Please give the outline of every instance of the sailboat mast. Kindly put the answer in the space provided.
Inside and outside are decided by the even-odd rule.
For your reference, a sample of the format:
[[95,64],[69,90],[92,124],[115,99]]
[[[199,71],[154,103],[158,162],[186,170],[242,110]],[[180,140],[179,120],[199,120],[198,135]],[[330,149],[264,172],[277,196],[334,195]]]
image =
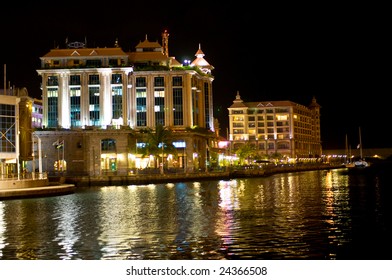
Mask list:
[[359,126],[359,139],[360,153],[360,159],[364,158],[363,157],[362,150],[362,146],[361,133],[361,129]]
[[348,143],[348,137],[346,133],[345,146],[346,158],[346,162],[349,162],[351,157],[350,155]]

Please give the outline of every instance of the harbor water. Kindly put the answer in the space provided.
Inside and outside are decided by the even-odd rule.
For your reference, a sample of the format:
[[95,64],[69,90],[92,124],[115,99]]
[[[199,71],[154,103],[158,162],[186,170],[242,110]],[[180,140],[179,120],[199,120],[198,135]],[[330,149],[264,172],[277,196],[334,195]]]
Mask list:
[[0,200],[0,260],[208,260],[263,259],[270,260],[295,259],[304,260],[369,260],[392,259],[389,254],[392,250],[392,228],[391,177],[387,175],[376,175],[348,174],[338,169],[277,174],[266,177],[138,185],[81,187],[72,194],[49,197]]

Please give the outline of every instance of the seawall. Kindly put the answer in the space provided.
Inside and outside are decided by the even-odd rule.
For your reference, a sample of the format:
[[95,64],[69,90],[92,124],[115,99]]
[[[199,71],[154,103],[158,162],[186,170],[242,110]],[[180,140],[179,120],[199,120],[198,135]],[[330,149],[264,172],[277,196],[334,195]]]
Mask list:
[[251,169],[239,169],[228,171],[202,172],[192,173],[151,174],[133,175],[126,176],[124,175],[111,175],[89,176],[65,176],[65,182],[68,183],[73,184],[77,187],[92,186],[103,186],[126,185],[135,185],[159,183],[205,180],[227,180],[236,178],[269,176],[277,173],[294,172],[330,169],[344,168],[344,166],[338,165],[336,166],[324,164],[284,166],[277,166],[265,168]]

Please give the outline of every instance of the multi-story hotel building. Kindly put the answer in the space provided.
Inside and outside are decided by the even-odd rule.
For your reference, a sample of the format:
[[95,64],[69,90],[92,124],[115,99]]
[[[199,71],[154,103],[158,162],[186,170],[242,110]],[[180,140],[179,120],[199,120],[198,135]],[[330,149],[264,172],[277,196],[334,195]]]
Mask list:
[[283,157],[294,159],[305,158],[318,158],[322,156],[320,122],[320,107],[315,98],[313,98],[309,106],[302,105],[289,101],[270,101],[244,102],[241,98],[239,93],[237,92],[236,98],[228,109],[229,113],[229,138],[233,150],[246,143],[250,143],[261,156],[279,154]]
[[214,78],[211,74],[213,67],[204,58],[204,54],[199,45],[193,61],[184,65],[169,55],[168,42],[169,34],[166,30],[162,34],[162,43],[148,41],[147,37],[138,44],[134,52],[124,52],[116,41],[113,48],[88,48],[86,44],[79,42],[69,43],[66,48],[53,49],[40,58],[42,67],[36,71],[42,78],[42,103],[43,107],[42,130],[34,132],[42,141],[46,170],[52,171],[58,168],[70,174],[79,173],[94,175],[105,173],[128,174],[130,169],[148,167],[148,160],[141,158],[137,151],[138,146],[142,145],[142,132],[147,128],[154,129],[158,123],[171,129],[175,138],[173,143],[178,149],[179,158],[174,162],[169,162],[169,155],[165,155],[165,165],[188,169],[205,168],[208,163],[208,149],[214,130],[212,82]]

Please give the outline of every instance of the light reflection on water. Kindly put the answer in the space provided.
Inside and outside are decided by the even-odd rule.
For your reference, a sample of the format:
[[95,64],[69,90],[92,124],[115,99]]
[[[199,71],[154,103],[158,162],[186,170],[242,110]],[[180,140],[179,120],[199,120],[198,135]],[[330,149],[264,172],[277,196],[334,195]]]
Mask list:
[[[209,181],[180,183],[80,188],[75,194],[55,197],[0,201],[0,259],[119,259],[313,259],[381,259],[375,244],[391,248],[389,237],[391,233],[391,208],[385,199],[384,181],[379,178],[352,177],[337,170],[279,174],[264,178],[251,178],[222,181]],[[368,245],[362,246],[365,239]]]

